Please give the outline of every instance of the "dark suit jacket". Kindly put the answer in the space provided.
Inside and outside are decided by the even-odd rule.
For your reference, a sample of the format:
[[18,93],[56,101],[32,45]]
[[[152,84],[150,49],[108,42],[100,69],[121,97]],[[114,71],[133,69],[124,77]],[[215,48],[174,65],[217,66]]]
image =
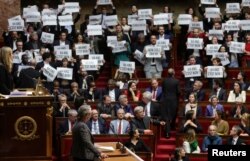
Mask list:
[[58,131],[59,129],[59,134],[62,135],[63,135],[69,131],[69,126],[68,119],[65,120],[65,121],[60,124],[59,123],[59,128]]
[[[162,87],[160,86],[158,86],[156,94],[156,100],[159,101],[161,100],[162,94]],[[147,89],[146,87],[146,91],[148,91],[152,93],[153,91],[152,87],[148,87]]]
[[70,89],[64,91],[67,96],[67,100],[70,101],[76,101],[73,99],[79,99],[83,98],[84,94],[84,91],[82,89],[78,89],[77,92],[78,92],[80,96],[76,96],[75,98],[75,95],[71,94],[74,92]]
[[[103,118],[98,118],[98,120],[99,130],[100,134],[106,134],[107,132],[106,123],[105,125],[105,120],[101,119]],[[91,118],[87,123],[86,123],[91,133],[92,127],[92,122],[93,122]]]
[[188,90],[186,94],[185,99],[188,99],[190,94],[192,93],[196,93],[197,102],[198,101],[204,101],[205,95],[205,91],[202,89],[201,89],[198,91],[194,92],[193,89],[193,88],[192,88]]
[[[121,94],[121,90],[117,88],[113,89],[115,90],[115,101],[118,101],[119,97]],[[105,88],[102,93],[104,94],[102,95],[109,95],[109,89],[107,88]]]
[[13,88],[13,79],[10,73],[8,73],[8,72],[4,66],[0,64],[0,93],[3,94],[7,95],[10,94],[10,93]]
[[144,116],[142,120],[144,125],[144,129],[143,127],[140,127],[140,120],[137,118],[136,117],[132,119],[131,124],[131,126],[133,130],[138,129],[139,133],[142,133],[143,134],[145,129],[150,129],[150,122],[152,122],[154,124],[158,124],[161,122],[155,119],[151,119],[150,117]]
[[[219,92],[219,93],[218,97],[219,101],[227,101],[227,93],[225,89],[221,88]],[[212,91],[210,96],[215,95],[217,95],[217,91],[213,90]]]
[[35,88],[36,86],[36,80],[34,79],[38,79],[40,76],[40,72],[37,71],[33,68],[29,68],[21,70],[18,81],[18,85],[16,85],[16,87],[21,88]]
[[42,45],[40,41],[39,40],[35,43],[37,43],[37,48],[34,48],[33,44],[32,46],[32,42],[30,42],[30,41],[24,44],[23,50],[25,51],[26,50],[39,49],[40,49]]
[[84,122],[80,121],[78,123],[77,121],[74,127],[73,126],[72,135],[72,147],[71,154],[73,158],[86,159],[90,160],[97,161],[99,156],[100,156],[100,152],[94,147],[94,139],[92,135],[91,136],[91,132],[88,127]]
[[[53,44],[53,46],[60,46],[60,40],[55,40]],[[68,44],[70,48],[71,46],[71,44],[69,40],[66,40],[65,43],[67,46]]]
[[[155,102],[151,101],[150,108],[150,113],[151,117],[158,118],[159,117],[161,112],[160,105],[158,102]],[[144,107],[144,111],[145,111],[146,105],[145,103],[141,102],[137,105],[140,106]]]
[[[131,113],[133,116],[133,110],[131,106],[131,105],[128,104],[128,105],[123,108],[125,112],[125,115],[127,113]],[[115,116],[118,116],[116,114],[118,109],[122,108],[120,104],[120,103],[114,105],[115,112]]]
[[93,96],[95,101],[99,101],[102,100],[102,94],[101,90],[97,89],[95,89],[92,95],[89,93],[89,89],[88,89],[84,91],[84,99],[87,100],[92,100]]
[[[236,145],[244,145],[245,143],[243,139],[239,138],[238,139],[236,143]],[[232,145],[232,142],[233,138],[231,136],[227,141],[227,145]]]
[[165,120],[171,120],[175,118],[177,111],[178,104],[180,91],[179,82],[178,80],[173,77],[169,77],[165,79],[164,79],[162,83],[162,98],[161,102],[162,106],[162,112],[161,110],[162,118]]
[[111,115],[112,118],[116,117],[115,116],[115,112],[114,107],[112,104],[108,107],[105,106],[103,102],[97,104],[97,108],[99,115],[103,114],[107,114]]

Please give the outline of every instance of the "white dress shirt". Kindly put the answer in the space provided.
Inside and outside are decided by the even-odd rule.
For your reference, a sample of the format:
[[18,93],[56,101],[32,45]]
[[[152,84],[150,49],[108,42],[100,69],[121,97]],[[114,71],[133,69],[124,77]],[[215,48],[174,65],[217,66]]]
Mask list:
[[91,134],[100,134],[99,126],[98,121],[94,121],[93,119],[92,124]]
[[111,99],[112,103],[113,102],[117,101],[115,99],[115,89],[111,90],[109,90],[109,95]]

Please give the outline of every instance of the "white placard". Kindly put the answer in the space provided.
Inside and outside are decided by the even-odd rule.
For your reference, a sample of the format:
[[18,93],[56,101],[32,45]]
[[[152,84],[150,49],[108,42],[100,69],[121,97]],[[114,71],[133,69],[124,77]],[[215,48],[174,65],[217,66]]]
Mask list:
[[41,39],[42,42],[48,44],[53,44],[54,40],[54,34],[45,32],[42,32]]
[[207,44],[206,49],[206,55],[213,55],[213,54],[218,52],[220,47],[221,47],[221,44]]
[[212,7],[208,7],[210,8],[205,8],[205,14],[206,18],[219,18],[220,16],[220,8]]
[[40,12],[29,12],[26,14],[26,18],[25,21],[28,22],[41,22],[41,16]]
[[89,57],[90,60],[98,60],[98,65],[103,65],[104,58],[103,54],[90,54]]
[[203,39],[199,38],[188,38],[187,43],[187,49],[203,49]]
[[73,76],[73,69],[72,68],[58,67],[57,68],[57,78],[59,78],[67,80],[72,80]]
[[100,14],[98,15],[93,15],[89,16],[89,24],[92,25],[97,25],[101,24],[102,19],[102,15]]
[[108,26],[116,26],[118,23],[118,16],[116,15],[109,15],[111,16],[106,16],[104,17],[104,21],[107,27]]
[[226,52],[218,52],[214,54],[213,57],[215,57],[220,58],[222,66],[223,65],[224,66],[230,64],[230,62],[228,58],[228,53]]
[[38,8],[33,6],[34,7],[29,7],[23,8],[23,18],[26,18],[27,14],[31,12],[38,12]]
[[167,14],[168,16],[169,23],[173,23],[173,13],[159,13],[162,14]]
[[190,22],[188,31],[189,30],[190,31],[194,31],[192,30],[197,29],[204,30],[203,23],[202,21],[195,22],[194,21]]
[[109,47],[113,47],[114,48],[117,42],[117,36],[107,36],[107,46]]
[[65,5],[65,11],[64,9],[65,13],[79,13],[80,9],[79,2],[66,2]]
[[135,62],[125,61],[120,61],[119,67],[119,71],[125,73],[134,73],[135,67]]
[[153,21],[154,19],[154,25],[164,25],[169,23],[169,15],[167,14],[156,14],[158,15],[154,15]]
[[117,53],[125,51],[127,51],[127,46],[125,45],[126,43],[126,41],[117,41],[114,48],[112,48],[112,53]]
[[69,61],[72,57],[72,50],[70,49],[67,49],[63,50],[57,50],[55,55],[56,59],[57,60],[61,61],[63,58],[67,58]]
[[88,25],[87,28],[87,32],[88,36],[97,35],[102,35],[102,26],[100,25]]
[[9,20],[22,20],[22,19],[21,15],[19,15],[9,18]]
[[241,30],[250,30],[250,20],[241,20],[240,23]]
[[161,58],[162,57],[161,53],[162,55],[162,48],[157,46],[147,46],[145,47],[146,51],[146,58]]
[[90,53],[90,44],[75,44],[75,47],[76,55],[89,55]]
[[162,39],[164,40],[160,39],[156,41],[156,45],[160,47],[164,50],[166,51],[170,50],[169,45],[169,39]]
[[246,7],[250,6],[250,0],[242,0],[242,1],[241,5],[245,7]]
[[111,0],[98,0],[97,3],[97,5],[110,5],[111,4]]
[[206,75],[207,73],[207,78],[223,78],[223,66],[207,66],[207,70]]
[[201,67],[200,65],[185,65],[184,68],[184,72],[185,78],[196,77],[200,77],[201,75],[201,69],[200,71]]
[[10,18],[12,19],[8,19],[8,30],[11,31],[23,31],[24,29],[24,20],[20,19],[14,19]]
[[145,31],[146,29],[146,20],[134,20],[132,26],[132,31]]
[[226,13],[240,13],[241,12],[240,5],[239,3],[226,3]]
[[43,73],[47,78],[48,80],[52,81],[56,78],[57,74],[57,70],[51,66],[47,64],[45,64],[44,67]]
[[56,26],[57,24],[57,16],[56,15],[52,15],[48,16],[49,15],[46,15],[42,16],[43,27],[44,26]]
[[181,25],[189,25],[192,20],[192,15],[188,14],[179,14],[178,19],[178,24]]
[[229,51],[233,53],[243,53],[243,49],[245,49],[245,43],[241,42],[237,42],[231,41],[230,48],[229,46]]
[[69,45],[61,45],[57,46],[54,46],[54,50],[55,52],[59,50],[64,50],[69,49]]
[[201,0],[200,2],[201,4],[214,5],[215,4],[215,0]]
[[73,20],[72,15],[64,15],[62,16],[58,16],[59,21],[59,25],[62,26],[69,26],[73,25]]
[[138,12],[139,19],[151,19],[153,14],[152,13],[152,9],[139,9]]
[[228,20],[224,26],[224,30],[229,31],[239,31],[240,29],[239,25],[240,21],[241,20],[229,20],[229,22]]
[[41,13],[42,13],[42,16],[53,16],[51,15],[56,16],[57,16],[57,10],[53,9],[43,9]]
[[220,40],[223,40],[224,36],[224,31],[222,30],[209,30],[209,40],[212,40],[212,37],[217,37],[219,41]]
[[144,65],[145,63],[144,54],[140,51],[136,49],[134,53],[134,58],[137,59],[140,63]]
[[18,64],[20,64],[22,62],[21,58],[23,54],[23,52],[15,51],[17,52],[13,53],[13,63]]
[[42,56],[40,53],[39,49],[35,49],[37,50],[33,50],[34,56],[37,64],[38,63],[43,61]]
[[128,15],[128,19],[127,17],[128,21],[128,25],[132,25],[134,21],[138,20],[138,15]]
[[91,60],[87,59],[89,60],[83,59],[82,58],[81,63],[83,67],[83,70],[88,71],[94,71],[98,70],[98,60]]

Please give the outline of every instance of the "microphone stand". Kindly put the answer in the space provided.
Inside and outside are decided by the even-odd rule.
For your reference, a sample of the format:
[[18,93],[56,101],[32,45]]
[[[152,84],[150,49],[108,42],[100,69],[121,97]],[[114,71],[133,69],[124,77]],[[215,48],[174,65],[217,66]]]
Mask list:
[[115,132],[114,128],[115,127],[111,126],[110,127],[117,139],[118,140],[116,144],[116,149],[119,149],[120,150],[122,154],[126,153],[126,149],[124,145],[124,144],[121,143],[121,140],[118,134],[116,133]]

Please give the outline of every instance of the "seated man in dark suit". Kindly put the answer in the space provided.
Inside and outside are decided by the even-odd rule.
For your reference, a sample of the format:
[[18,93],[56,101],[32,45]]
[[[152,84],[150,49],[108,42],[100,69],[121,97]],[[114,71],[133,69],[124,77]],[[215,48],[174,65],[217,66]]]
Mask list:
[[94,81],[93,80],[90,84],[90,85],[87,90],[84,91],[84,96],[85,100],[90,102],[99,101],[102,99],[102,95],[100,90],[95,88],[97,87],[96,86]]
[[97,104],[97,109],[99,114],[101,118],[105,119],[109,118],[113,118],[115,117],[115,113],[113,105],[111,104],[111,100],[110,96],[106,95],[103,96],[103,100],[102,102]]
[[68,112],[71,108],[70,107],[67,103],[67,99],[66,95],[62,94],[58,96],[59,100],[59,103],[54,105],[53,107],[54,115],[54,116],[59,117],[68,117]]
[[237,97],[235,100],[235,106],[232,108],[231,113],[231,117],[237,118],[241,118],[242,114],[247,113],[248,113],[248,112],[247,108],[243,105],[243,101],[242,97]]
[[104,119],[98,117],[98,111],[95,109],[92,110],[92,115],[91,119],[87,122],[87,126],[88,126],[91,132],[91,134],[106,134],[107,132],[106,123],[105,125],[105,120],[102,120]]
[[133,112],[133,110],[130,104],[128,104],[128,99],[126,95],[120,95],[119,99],[119,103],[117,103],[114,107],[115,111],[115,115],[117,113],[118,109],[122,108],[123,110],[124,108],[125,113],[125,117],[126,119],[131,118],[133,118],[134,117]]
[[155,124],[165,125],[165,122],[164,121],[160,121],[155,119],[151,119],[150,117],[144,115],[144,111],[142,106],[136,106],[134,110],[135,116],[132,120],[131,122],[133,131],[134,129],[138,129],[139,133],[144,134],[153,134],[153,132],[154,131],[150,130],[150,122],[154,123]]
[[202,88],[203,84],[200,80],[196,80],[193,85],[193,88],[189,89],[186,93],[185,98],[185,100],[188,100],[190,93],[195,93],[196,95],[197,102],[198,101],[204,101],[205,96],[205,92]]
[[148,91],[152,93],[152,101],[160,101],[162,94],[162,88],[163,87],[159,86],[159,83],[157,79],[156,78],[152,78],[151,81],[151,86],[146,89],[146,91]]
[[116,84],[115,80],[111,79],[108,81],[108,87],[103,90],[103,95],[109,95],[111,99],[112,102],[118,101],[119,97],[121,94],[121,93],[120,89],[116,88]]
[[68,112],[68,119],[64,121],[64,122],[59,125],[59,134],[62,135],[68,135],[72,134],[72,129],[77,118],[77,111],[74,109],[70,109]]
[[141,105],[143,108],[144,106],[145,116],[156,118],[158,118],[160,115],[160,107],[158,103],[157,102],[153,102],[152,99],[152,93],[148,91],[147,91],[143,93],[142,98],[142,103],[138,104]]
[[77,82],[72,82],[71,85],[71,89],[68,91],[66,91],[67,96],[69,101],[74,101],[74,103],[76,99],[81,99],[79,98],[83,97],[83,91],[81,88],[80,90]]
[[222,88],[222,83],[220,79],[214,79],[213,84],[213,89],[210,95],[211,96],[216,95],[218,98],[220,102],[224,102],[227,101],[227,92],[226,90]]
[[240,138],[239,137],[242,131],[240,127],[238,125],[234,125],[230,131],[230,136],[231,136],[227,141],[227,145],[245,145],[244,140],[243,140]]

